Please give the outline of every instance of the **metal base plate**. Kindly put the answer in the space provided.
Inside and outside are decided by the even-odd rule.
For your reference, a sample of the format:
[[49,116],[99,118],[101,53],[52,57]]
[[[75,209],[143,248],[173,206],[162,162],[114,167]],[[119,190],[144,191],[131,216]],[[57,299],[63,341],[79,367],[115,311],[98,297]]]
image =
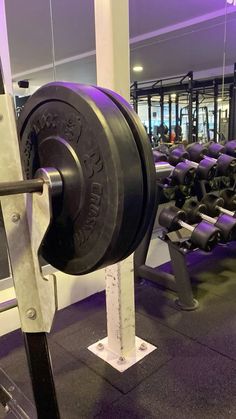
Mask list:
[[196,310],[199,306],[199,302],[195,299],[193,299],[193,305],[189,306],[187,305],[183,305],[185,304],[181,303],[179,299],[176,299],[175,302],[178,307],[179,308],[184,311],[192,311]]
[[111,351],[108,346],[108,339],[107,337],[89,346],[88,349],[97,356],[99,357],[109,364],[114,368],[120,372],[123,372],[138,362],[156,349],[158,349],[155,346],[143,340],[138,337],[135,337],[135,347],[133,351],[130,355],[126,357],[122,357]]

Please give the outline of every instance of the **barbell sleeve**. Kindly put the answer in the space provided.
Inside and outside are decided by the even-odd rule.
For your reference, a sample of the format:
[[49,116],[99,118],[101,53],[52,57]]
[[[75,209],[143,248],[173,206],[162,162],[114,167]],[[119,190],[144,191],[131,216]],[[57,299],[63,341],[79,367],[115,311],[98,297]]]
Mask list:
[[42,192],[43,188],[44,180],[42,179],[37,178],[37,179],[26,180],[13,182],[1,182],[0,185],[0,196],[12,195],[17,194],[27,193]]

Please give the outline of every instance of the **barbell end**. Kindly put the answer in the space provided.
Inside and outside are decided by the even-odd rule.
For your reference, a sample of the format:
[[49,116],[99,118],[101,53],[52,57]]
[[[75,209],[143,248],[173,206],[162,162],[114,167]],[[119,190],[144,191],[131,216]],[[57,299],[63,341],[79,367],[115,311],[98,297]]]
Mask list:
[[42,192],[43,188],[44,181],[41,179],[29,179],[31,180],[27,180],[8,182],[1,182],[0,185],[0,196],[4,196],[17,194],[28,193],[38,192]]
[[45,182],[49,183],[51,190],[52,196],[56,196],[62,193],[63,188],[63,184],[61,176],[58,170],[54,168],[40,168],[36,173],[36,177],[33,179],[17,181],[7,182],[0,182],[0,196],[4,196],[11,195],[29,193],[42,193],[43,189],[43,186]]

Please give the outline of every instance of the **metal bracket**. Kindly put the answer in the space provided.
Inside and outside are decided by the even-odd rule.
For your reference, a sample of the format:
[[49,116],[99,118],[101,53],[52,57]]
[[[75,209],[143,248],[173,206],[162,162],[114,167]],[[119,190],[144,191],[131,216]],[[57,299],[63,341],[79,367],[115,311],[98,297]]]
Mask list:
[[[1,197],[1,203],[8,245],[10,259],[21,323],[21,327],[24,332],[49,332],[51,328],[56,308],[55,276],[53,281],[43,276],[38,258],[38,252],[51,220],[51,201],[50,182],[45,182],[43,186],[43,191],[41,194],[37,193],[24,195],[6,196]],[[23,180],[18,139],[16,128],[14,108],[12,98],[9,94],[0,95],[0,180],[1,182],[18,181]]]

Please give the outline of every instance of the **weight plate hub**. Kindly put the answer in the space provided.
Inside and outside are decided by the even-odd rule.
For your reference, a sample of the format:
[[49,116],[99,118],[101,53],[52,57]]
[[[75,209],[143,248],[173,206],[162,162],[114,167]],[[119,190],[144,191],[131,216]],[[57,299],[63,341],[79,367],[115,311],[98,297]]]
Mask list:
[[[55,167],[61,174],[63,181],[63,195],[53,200],[53,219],[42,246],[42,257],[58,269],[70,274],[84,274],[118,261],[129,255],[139,243],[145,232],[138,229],[143,225],[142,217],[152,210],[155,202],[155,192],[149,183],[152,179],[155,188],[155,169],[152,161],[154,176],[148,178],[143,166],[145,158],[142,153],[147,153],[152,158],[151,148],[148,143],[146,133],[139,141],[144,146],[141,151],[123,114],[112,100],[103,92],[94,87],[68,83],[51,83],[38,90],[27,102],[21,114],[19,122],[19,135],[23,164],[27,178],[32,178],[39,167]],[[136,120],[137,125],[141,125],[140,121]]]

